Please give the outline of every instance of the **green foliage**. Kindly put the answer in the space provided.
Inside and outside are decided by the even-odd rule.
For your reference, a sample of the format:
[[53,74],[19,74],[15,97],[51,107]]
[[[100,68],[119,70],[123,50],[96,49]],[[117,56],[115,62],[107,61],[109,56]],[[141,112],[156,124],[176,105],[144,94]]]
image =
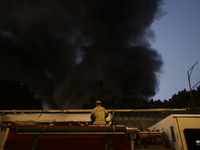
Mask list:
[[11,80],[0,80],[0,109],[8,110],[11,109],[25,110],[36,109],[42,109],[41,103],[41,99],[37,98],[34,97],[35,93],[30,91],[29,87],[25,85],[21,85],[20,82],[15,81]]
[[169,100],[169,106],[167,107],[174,108],[184,108],[188,106],[190,102],[191,99],[190,94],[188,91],[187,92],[185,88],[183,91],[179,91],[178,94],[175,94],[171,97],[173,98]]
[[200,106],[200,86],[196,88],[198,89],[196,90],[192,90],[192,92],[193,98],[197,105],[198,106]]
[[95,96],[91,97],[89,103],[85,102],[82,106],[83,109],[91,109],[95,107],[95,105],[94,105],[97,100],[100,100],[102,102],[102,106],[108,109],[123,109],[130,108],[134,109],[139,108],[146,108],[148,105],[147,99],[146,101],[142,95],[141,95],[138,97],[137,97],[134,95],[129,95],[125,96],[121,94],[116,93],[109,96],[102,98]]
[[[185,89],[183,90],[178,92],[178,94],[174,94],[169,100],[166,100],[162,101],[158,99],[159,100],[154,100],[152,99],[148,100],[143,97],[143,95],[136,96],[134,95],[126,95],[118,94],[116,93],[106,97],[102,98],[95,96],[91,97],[88,103],[84,103],[82,107],[86,109],[91,109],[95,107],[94,103],[95,105],[96,100],[100,100],[102,102],[102,106],[108,109],[140,109],[163,108],[184,108],[188,107],[191,101],[191,99],[190,92]],[[200,106],[200,85],[196,90],[192,90],[193,99],[197,105],[198,106]]]

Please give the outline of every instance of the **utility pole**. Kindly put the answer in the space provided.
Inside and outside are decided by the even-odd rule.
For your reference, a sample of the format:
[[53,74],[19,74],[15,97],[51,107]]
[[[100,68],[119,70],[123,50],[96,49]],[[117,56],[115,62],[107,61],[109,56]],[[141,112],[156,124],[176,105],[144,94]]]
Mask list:
[[194,67],[198,62],[198,61],[187,71],[188,77],[188,79],[190,91],[191,101],[188,107],[190,109],[190,113],[195,107],[197,107],[193,99],[192,90],[194,87],[200,83],[200,81],[197,83],[192,87],[191,86],[190,78]]

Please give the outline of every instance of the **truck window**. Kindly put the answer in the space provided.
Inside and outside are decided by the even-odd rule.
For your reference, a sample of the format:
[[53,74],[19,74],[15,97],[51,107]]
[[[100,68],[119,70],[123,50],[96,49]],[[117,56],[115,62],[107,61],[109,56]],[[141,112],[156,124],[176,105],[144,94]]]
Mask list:
[[170,128],[172,139],[173,142],[177,142],[176,141],[174,130],[173,126],[170,127]]
[[200,150],[200,129],[184,129],[184,133],[186,141],[186,142],[188,149],[189,150]]

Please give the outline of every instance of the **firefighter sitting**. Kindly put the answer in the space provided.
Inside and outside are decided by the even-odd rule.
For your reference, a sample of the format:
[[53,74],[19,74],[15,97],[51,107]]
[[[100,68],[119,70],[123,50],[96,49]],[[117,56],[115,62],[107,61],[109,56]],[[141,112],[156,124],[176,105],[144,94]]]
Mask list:
[[96,101],[95,105],[97,106],[92,110],[91,115],[91,120],[92,120],[94,125],[106,125],[105,118],[107,118],[108,114],[107,110],[103,107],[101,107],[101,101]]

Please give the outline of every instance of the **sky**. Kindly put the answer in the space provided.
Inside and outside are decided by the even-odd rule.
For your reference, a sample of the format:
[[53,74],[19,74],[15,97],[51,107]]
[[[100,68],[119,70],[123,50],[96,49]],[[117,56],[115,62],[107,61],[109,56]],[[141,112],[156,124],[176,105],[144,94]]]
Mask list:
[[200,0],[166,0],[165,4],[161,9],[167,13],[159,19],[154,21],[151,27],[154,31],[156,36],[154,41],[152,43],[152,47],[158,50],[161,55],[164,62],[163,68],[163,72],[160,76],[160,83],[159,90],[153,98],[155,100],[168,100],[175,94],[185,89],[189,91],[189,84],[188,79],[187,72],[198,60],[198,62],[193,69],[191,76],[191,86],[193,86],[200,81]]
[[[8,0],[6,1],[0,1],[0,70],[0,79],[14,79],[19,81],[23,84],[27,84],[31,90],[36,92],[36,96],[42,98],[43,104],[47,104],[52,109],[78,108],[92,96],[96,95],[100,97],[104,97],[113,93],[121,93],[125,95],[132,94],[139,95],[142,93],[144,97],[163,100],[171,98],[173,94],[184,89],[188,89],[187,70],[195,63],[199,61],[200,17],[200,0],[164,0],[164,4],[160,6],[160,0],[156,1],[148,0],[144,1],[134,0],[105,0],[95,1],[81,0],[55,1],[49,2],[43,1],[22,0],[16,1]],[[192,74],[191,79],[193,85],[200,80],[200,63],[195,66]],[[160,82],[159,91],[157,89],[159,81]]]

